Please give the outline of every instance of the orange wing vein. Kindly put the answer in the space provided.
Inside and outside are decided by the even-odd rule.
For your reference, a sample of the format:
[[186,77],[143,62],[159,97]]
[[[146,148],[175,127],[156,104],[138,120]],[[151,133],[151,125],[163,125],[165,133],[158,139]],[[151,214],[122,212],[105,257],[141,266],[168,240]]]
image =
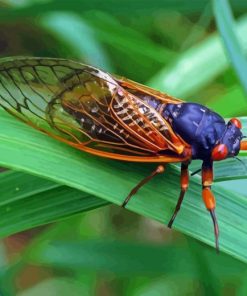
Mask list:
[[[174,133],[170,125],[161,115],[162,108],[169,102],[177,103],[181,101],[126,79],[119,79],[93,67],[69,60],[48,58],[36,58],[14,57],[0,60],[0,106],[19,119],[51,136],[76,148],[99,156],[129,161],[148,162],[178,162],[190,158],[190,153],[182,154],[183,150],[189,151],[189,146],[178,136]],[[158,111],[148,103],[150,99],[156,100],[160,107]]]

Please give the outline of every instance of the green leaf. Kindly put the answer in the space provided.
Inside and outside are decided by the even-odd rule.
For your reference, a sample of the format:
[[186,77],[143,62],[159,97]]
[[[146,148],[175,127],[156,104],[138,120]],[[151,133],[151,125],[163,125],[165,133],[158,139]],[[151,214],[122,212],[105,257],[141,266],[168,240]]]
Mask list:
[[244,88],[247,94],[247,83],[246,79],[247,75],[247,61],[244,54],[244,50],[238,38],[237,33],[235,29],[235,23],[230,6],[227,0],[213,0],[213,7],[214,13],[219,31],[221,35],[228,54],[241,83]]
[[116,49],[121,51],[125,55],[134,56],[135,60],[142,61],[142,67],[148,66],[144,64],[144,58],[147,64],[147,59],[153,63],[155,62],[161,64],[167,63],[170,60],[175,56],[175,52],[153,42],[148,38],[136,31],[130,27],[123,26],[120,22],[108,15],[99,12],[95,12],[91,14],[84,14],[83,18],[93,29],[95,34],[99,40],[108,45]]
[[241,157],[241,162],[240,162],[236,159],[228,159],[224,161],[220,162],[218,162],[215,166],[215,182],[219,182],[223,181],[241,179],[247,179],[247,157]]
[[[149,81],[149,85],[153,87],[176,96],[181,97],[188,96],[194,93],[211,82],[229,67],[229,62],[226,56],[218,34],[214,33],[203,41],[187,50],[169,65],[163,69]],[[247,52],[247,40],[245,37],[247,33],[247,18],[246,16],[237,21],[236,30],[240,39],[241,45],[245,52]],[[245,108],[247,108],[247,104],[246,102]]]
[[75,189],[60,185],[56,183],[47,180],[23,173],[8,171],[0,174],[0,212],[1,216],[0,225],[0,235],[5,236],[40,225],[50,223],[71,215],[84,211],[86,211],[108,204],[108,202]]
[[[128,163],[99,158],[74,149],[56,141],[18,121],[4,112],[1,112],[0,121],[0,165],[30,173],[83,191],[90,194],[120,205],[130,190],[134,186],[154,169],[155,165],[147,164]],[[247,262],[246,246],[247,226],[246,216],[247,206],[247,200],[240,195],[228,191],[216,183],[213,187],[217,200],[217,212],[221,234],[220,240],[221,250]],[[142,188],[130,202],[126,208],[166,224],[172,215],[179,193],[179,170],[175,165],[170,165],[163,176],[158,176],[148,184]],[[211,220],[201,201],[201,181],[199,176],[191,178],[190,187],[180,213],[174,225],[175,228],[210,245],[214,245],[214,239]],[[22,213],[28,209],[25,205],[18,209]],[[55,197],[50,197],[50,202]],[[46,210],[46,215],[50,215]]]
[[[80,12],[90,10],[99,10],[111,13],[121,14],[132,13],[144,13],[149,15],[153,12],[158,10],[174,10],[186,13],[197,13],[202,11],[207,4],[207,0],[200,0],[202,1],[194,0],[189,1],[179,0],[152,0],[154,1],[146,0],[116,0],[100,1],[102,0],[80,1],[55,0],[51,1],[47,1],[40,3],[23,5],[23,7],[11,8],[13,9],[5,8],[1,8],[0,14],[0,18],[9,20],[14,18],[15,19],[19,17],[33,17],[47,12],[68,11]],[[246,9],[247,5],[243,0],[234,0],[234,8],[239,11]]]
[[69,45],[72,51],[76,53],[77,58],[82,59],[87,63],[96,66],[100,67],[108,71],[112,71],[113,68],[107,55],[102,46],[96,37],[94,30],[83,21],[77,14],[67,13],[52,13],[44,15],[39,22],[41,26],[55,35],[55,36],[60,38],[65,44]]
[[[225,161],[215,162],[214,165],[214,182],[230,181],[232,180],[247,179],[247,157],[241,157],[240,161],[234,158],[223,160]],[[195,171],[201,167],[201,165],[200,161],[195,161],[190,165],[190,169],[192,172]]]
[[[37,265],[50,266],[57,268],[61,268],[75,270],[87,269],[93,271],[105,271],[128,275],[159,274],[168,273],[178,274],[182,272],[177,265],[177,260],[175,259],[183,255],[185,262],[193,262],[190,253],[184,254],[182,247],[166,246],[156,246],[131,243],[127,243],[115,241],[110,241],[90,240],[88,241],[73,241],[69,242],[63,241],[52,241],[50,244],[42,243],[34,249],[32,249],[26,257],[27,262]],[[187,273],[195,275],[196,274],[193,263],[187,266]]]
[[60,277],[55,277],[51,279],[46,279],[30,288],[27,289],[17,294],[17,296],[31,296],[36,295],[34,296],[53,295],[65,296],[70,295],[82,295],[86,296],[91,295],[87,293],[87,288],[85,284],[70,278]]
[[[157,279],[152,279],[151,281],[146,278],[144,283],[137,281],[135,287],[132,282],[131,288],[133,289],[133,293],[129,288],[128,291],[130,293],[124,295],[139,296],[139,295],[146,296],[152,296],[163,295],[165,290],[165,295],[177,296],[181,296],[181,290],[183,295],[196,295],[198,292],[198,288],[194,283],[194,279],[189,277],[185,271],[184,275],[178,276],[171,275],[167,274]],[[200,287],[200,293],[203,293]]]
[[[25,257],[26,262],[37,265],[46,266],[51,266],[55,268],[70,270],[79,270],[106,271],[129,276],[167,274],[175,276],[183,276],[185,273],[192,278],[200,278],[200,273],[198,273],[199,264],[193,260],[194,256],[191,251],[183,246],[157,245],[104,240],[87,240],[83,241],[79,240],[66,241],[57,240],[49,242],[42,242],[29,250]],[[228,277],[241,270],[245,270],[245,265],[224,254],[220,257],[213,251],[201,246],[198,248],[199,256],[204,259],[208,259],[213,270],[222,277]],[[222,266],[226,263],[233,267],[231,269],[226,269]]]
[[220,113],[222,117],[228,117],[232,116],[241,115],[243,116],[246,115],[246,110],[247,106],[246,101],[246,96],[241,86],[240,85],[236,85],[234,86],[226,89],[223,94],[214,98],[211,98],[209,102],[208,100],[207,106],[211,108],[215,111]]

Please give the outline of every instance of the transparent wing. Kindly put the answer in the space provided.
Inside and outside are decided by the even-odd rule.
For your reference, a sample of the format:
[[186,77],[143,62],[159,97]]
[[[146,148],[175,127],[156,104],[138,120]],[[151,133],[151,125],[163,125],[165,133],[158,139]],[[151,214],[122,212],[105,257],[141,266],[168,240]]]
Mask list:
[[[169,132],[162,134],[159,126],[158,133],[155,121],[150,122],[149,118],[142,113],[140,104],[141,100],[137,102],[136,96],[126,90],[111,76],[95,68],[80,63],[62,59],[14,57],[0,60],[0,105],[7,111],[32,126],[43,131],[51,136],[79,149],[95,154],[113,158],[128,160],[133,156],[160,158],[156,153],[161,150],[161,145],[165,149],[176,151],[169,143],[172,139]],[[145,124],[149,124],[148,131],[143,128],[143,124],[132,116],[126,108],[120,110],[119,105],[124,106],[125,102],[136,116],[140,116]],[[124,117],[131,116],[131,121],[127,123]],[[152,110],[146,103],[146,107]],[[171,155],[175,158],[179,155]]]

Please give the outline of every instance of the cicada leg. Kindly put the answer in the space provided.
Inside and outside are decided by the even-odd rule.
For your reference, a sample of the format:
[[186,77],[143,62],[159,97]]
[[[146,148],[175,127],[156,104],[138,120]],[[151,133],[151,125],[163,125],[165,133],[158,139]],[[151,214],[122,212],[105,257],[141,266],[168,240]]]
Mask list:
[[214,228],[215,240],[216,250],[219,251],[219,230],[216,216],[215,212],[216,202],[213,194],[211,190],[211,186],[213,182],[213,166],[212,162],[203,162],[202,167],[202,195],[204,203],[207,209],[210,213],[213,222]]
[[122,204],[122,207],[125,207],[133,195],[135,195],[141,187],[151,180],[154,177],[158,174],[163,173],[165,169],[164,166],[160,165],[156,168],[156,170],[152,172],[152,173],[137,184],[131,191]]
[[181,189],[178,201],[177,202],[173,215],[168,224],[168,227],[171,228],[174,221],[181,207],[184,197],[189,185],[189,174],[188,167],[190,163],[191,162],[181,163],[181,168],[180,183]]

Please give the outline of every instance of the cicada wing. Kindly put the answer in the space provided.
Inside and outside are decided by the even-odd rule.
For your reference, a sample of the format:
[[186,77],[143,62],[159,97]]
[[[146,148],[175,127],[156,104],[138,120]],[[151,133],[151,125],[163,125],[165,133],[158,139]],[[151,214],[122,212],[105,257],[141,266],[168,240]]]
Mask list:
[[151,88],[142,84],[136,82],[131,80],[124,77],[120,77],[116,76],[116,81],[124,88],[138,96],[141,96],[148,95],[157,99],[166,104],[169,103],[176,104],[183,103],[184,101],[180,99],[174,97],[170,95]]
[[119,78],[117,81],[125,91],[124,97],[128,99],[129,104],[128,105],[131,109],[132,118],[137,118],[131,122],[129,117],[123,109],[120,110],[123,100],[117,100],[119,101],[117,106],[120,111],[116,112],[116,114],[121,114],[122,120],[127,118],[128,122],[127,124],[132,126],[132,131],[136,129],[144,138],[155,144],[158,150],[170,150],[180,154],[185,148],[190,146],[185,141],[174,132],[169,122],[162,116],[162,112],[168,103],[176,104],[180,104],[182,101],[165,94],[159,92],[143,85],[136,83],[125,78]]
[[[111,116],[109,109],[109,105],[115,93],[118,86],[116,82],[107,74],[95,68],[79,63],[67,60],[47,58],[36,58],[15,57],[0,60],[0,105],[7,111],[30,125],[71,144],[79,147],[86,146],[95,147],[100,143],[108,143],[111,147],[121,147],[121,152],[128,148],[124,146],[130,146],[129,150],[134,154],[140,154],[143,149],[146,154],[152,152],[143,148],[141,142],[128,135],[123,133],[123,129]],[[97,149],[104,150],[106,146],[100,145]],[[124,138],[128,138],[128,142]]]
[[135,130],[125,124],[122,118],[117,118],[114,108],[114,101],[118,104],[121,97],[121,89],[125,94],[125,99],[138,110],[137,102],[133,102],[133,96],[121,87],[113,77],[104,72],[97,69],[80,63],[62,59],[14,57],[0,60],[0,105],[7,111],[32,126],[46,133],[79,149],[98,155],[119,159],[123,157],[127,160],[128,156],[153,157],[157,153],[155,137],[151,140],[144,137],[136,136]]
[[[60,126],[59,122],[61,122],[61,127],[67,124],[77,127],[79,126],[72,117],[65,114],[62,107],[56,100],[59,96],[68,86],[64,82],[74,69],[69,68],[66,61],[49,59],[27,58],[22,57],[18,58],[10,58],[2,59],[0,63],[0,105],[7,111],[27,123],[40,129],[49,130],[58,135],[61,135]],[[68,134],[62,132],[63,137],[71,138]]]

